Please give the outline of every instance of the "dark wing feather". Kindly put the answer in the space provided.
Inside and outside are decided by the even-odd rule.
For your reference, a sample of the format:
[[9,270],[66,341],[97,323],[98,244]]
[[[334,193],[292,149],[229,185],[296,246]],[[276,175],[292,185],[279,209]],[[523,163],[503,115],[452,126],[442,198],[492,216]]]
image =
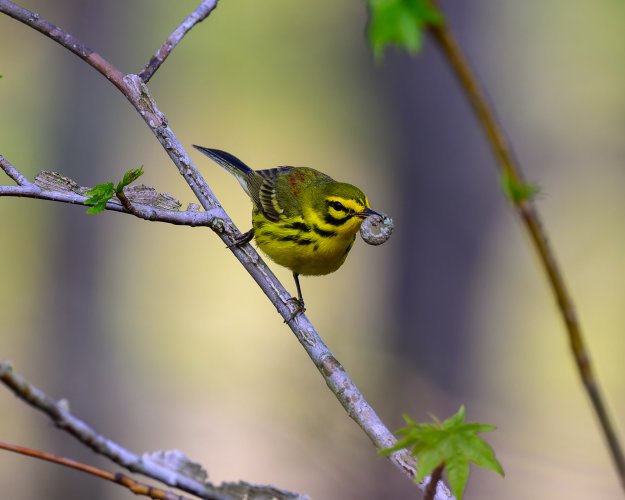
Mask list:
[[262,182],[259,187],[258,193],[260,204],[260,208],[265,216],[271,221],[276,222],[283,216],[284,208],[280,206],[276,193],[276,183],[279,177],[292,171],[293,167],[286,166],[262,170],[257,170],[256,173],[262,178]]

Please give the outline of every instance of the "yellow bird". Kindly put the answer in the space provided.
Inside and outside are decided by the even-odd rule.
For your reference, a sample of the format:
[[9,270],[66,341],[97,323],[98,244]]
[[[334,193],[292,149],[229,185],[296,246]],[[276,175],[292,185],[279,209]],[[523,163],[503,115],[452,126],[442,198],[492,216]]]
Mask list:
[[304,311],[304,302],[299,281],[299,275],[324,275],[334,272],[344,263],[364,219],[371,215],[381,215],[370,208],[368,199],[360,189],[350,184],[338,182],[327,175],[312,168],[284,166],[263,170],[253,170],[236,157],[224,151],[194,145],[194,147],[234,175],[253,202],[252,229],[236,243],[240,244],[255,239],[258,246],[270,259],[292,271],[297,289],[299,311]]

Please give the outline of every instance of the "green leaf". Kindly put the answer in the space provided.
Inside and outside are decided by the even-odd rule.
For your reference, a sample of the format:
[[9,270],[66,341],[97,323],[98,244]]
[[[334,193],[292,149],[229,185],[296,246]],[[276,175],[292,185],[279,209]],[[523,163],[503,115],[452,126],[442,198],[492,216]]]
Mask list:
[[137,168],[128,170],[124,175],[122,180],[118,182],[116,188],[112,182],[100,184],[89,190],[84,194],[90,198],[85,203],[92,206],[87,210],[87,214],[96,214],[104,211],[109,200],[122,191],[127,186],[139,178],[143,173],[143,166]]
[[525,183],[519,180],[508,171],[507,170],[502,174],[501,181],[504,192],[510,201],[516,204],[519,204],[524,201],[534,199],[536,195],[540,192],[540,188],[537,184],[531,183]]
[[144,173],[142,165],[141,167],[128,170],[124,175],[122,180],[118,183],[115,192],[120,193],[124,188],[132,183],[138,179]]
[[479,432],[487,432],[491,431],[496,430],[496,426],[487,424],[471,423],[467,424],[464,424],[463,427],[464,430],[476,433]]
[[104,184],[100,184],[89,190],[84,194],[89,197],[85,203],[92,206],[87,210],[87,214],[96,214],[105,210],[107,203],[114,195],[113,183],[106,183]]
[[459,428],[464,422],[466,413],[464,405],[461,405],[457,413],[451,417],[444,421],[442,425],[443,429],[450,430]]
[[445,461],[444,454],[438,448],[433,448],[431,449],[425,450],[420,453],[419,454],[417,472],[415,478],[415,482],[419,483],[427,476],[433,472],[435,468]]
[[459,441],[458,445],[461,449],[464,455],[472,462],[481,467],[493,470],[502,476],[505,476],[503,469],[497,460],[494,451],[491,446],[478,436],[471,432],[465,432],[464,439]]
[[423,31],[429,26],[440,26],[444,20],[442,13],[428,0],[369,0],[370,14],[368,28],[368,37],[375,57],[378,61],[382,56],[386,45],[395,45],[406,50],[409,54],[413,55],[419,52],[422,45]]
[[460,456],[452,456],[445,461],[445,468],[446,474],[450,484],[451,489],[455,497],[459,500],[461,499],[469,476],[469,461]]
[[386,455],[404,448],[411,449],[411,453],[417,458],[417,470],[415,481],[419,482],[432,473],[435,468],[443,464],[445,472],[454,495],[460,500],[464,491],[469,475],[471,463],[496,472],[503,476],[504,472],[492,448],[476,433],[492,431],[496,428],[491,425],[475,423],[465,423],[466,410],[462,405],[456,414],[442,422],[433,417],[434,423],[418,423],[404,415],[407,426],[395,432],[403,437],[392,447],[383,450],[379,453]]

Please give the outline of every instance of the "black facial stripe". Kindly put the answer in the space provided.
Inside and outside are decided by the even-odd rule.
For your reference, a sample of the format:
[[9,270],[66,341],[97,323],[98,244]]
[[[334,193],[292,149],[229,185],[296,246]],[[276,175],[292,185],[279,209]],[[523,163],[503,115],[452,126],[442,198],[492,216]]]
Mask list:
[[333,237],[337,236],[337,232],[335,231],[327,231],[322,229],[315,225],[314,227],[313,225],[313,231],[317,234],[322,237]]
[[341,226],[347,222],[351,217],[351,215],[347,215],[347,216],[340,219],[338,219],[334,217],[327,213],[324,217],[324,222],[331,225],[336,226]]

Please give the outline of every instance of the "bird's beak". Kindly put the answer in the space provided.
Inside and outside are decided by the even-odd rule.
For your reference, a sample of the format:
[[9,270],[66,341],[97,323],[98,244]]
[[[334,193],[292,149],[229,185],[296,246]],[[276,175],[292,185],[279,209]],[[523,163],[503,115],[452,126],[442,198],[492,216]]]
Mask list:
[[356,214],[356,216],[357,216],[364,219],[365,218],[369,217],[371,215],[377,215],[381,217],[384,217],[379,213],[370,208],[366,208],[365,210]]

